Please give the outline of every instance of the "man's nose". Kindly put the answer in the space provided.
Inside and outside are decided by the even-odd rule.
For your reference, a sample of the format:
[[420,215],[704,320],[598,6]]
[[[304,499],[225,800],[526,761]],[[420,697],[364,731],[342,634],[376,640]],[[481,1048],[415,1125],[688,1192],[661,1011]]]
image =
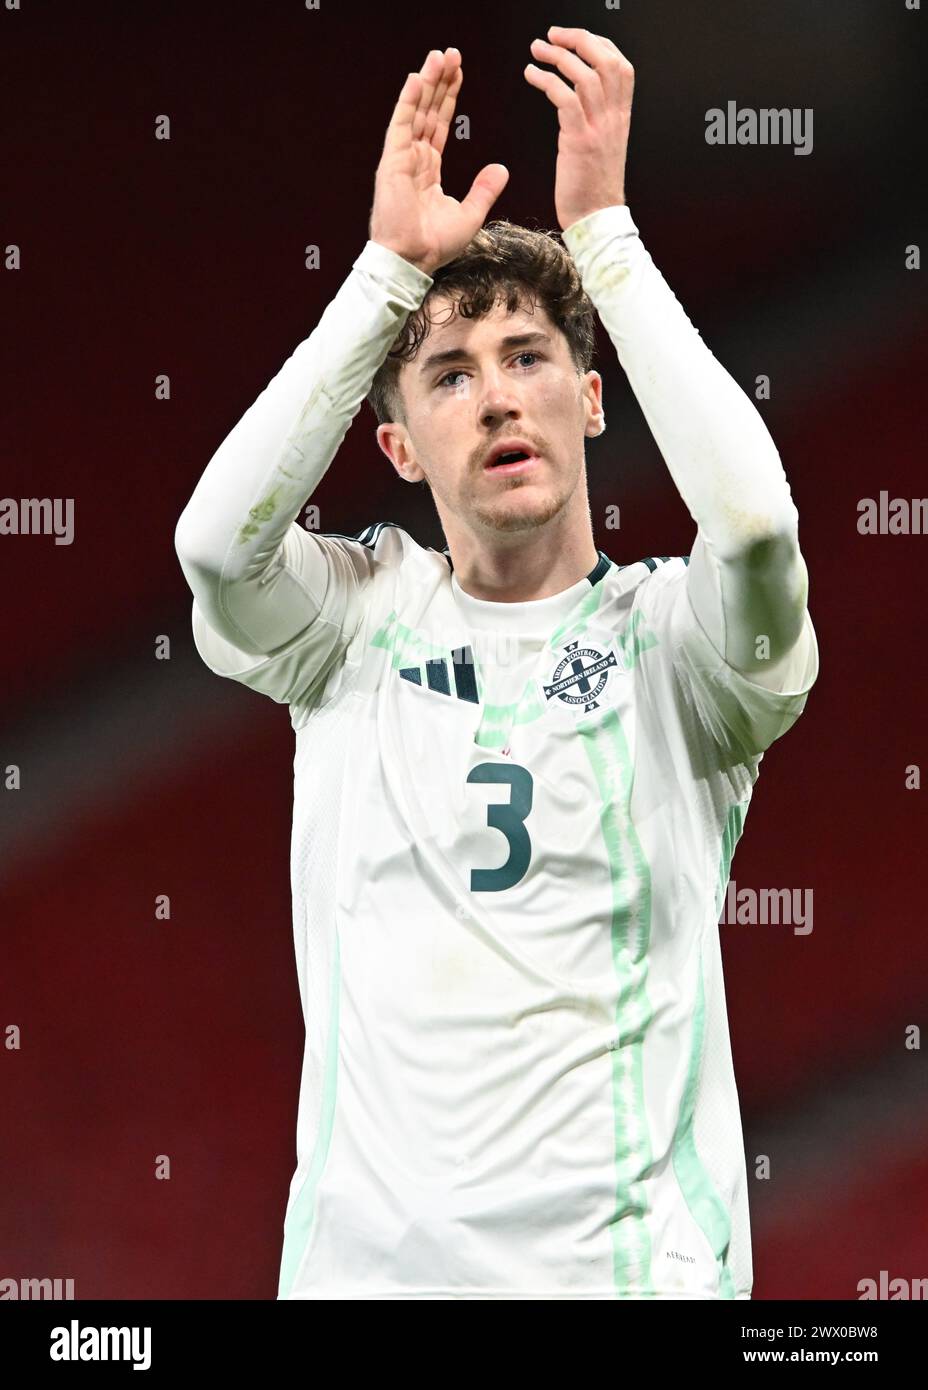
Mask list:
[[519,414],[521,409],[518,394],[504,377],[495,374],[484,379],[480,405],[480,415],[484,422],[507,415]]

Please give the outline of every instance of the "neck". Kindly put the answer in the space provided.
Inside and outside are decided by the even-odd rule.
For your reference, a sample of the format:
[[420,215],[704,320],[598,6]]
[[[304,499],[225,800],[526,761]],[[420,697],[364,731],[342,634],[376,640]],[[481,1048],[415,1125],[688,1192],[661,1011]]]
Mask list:
[[546,526],[538,529],[507,536],[505,545],[488,545],[473,535],[449,539],[448,545],[456,578],[464,592],[478,599],[515,603],[545,598],[562,592],[587,576],[596,566],[599,556],[590,527],[580,534],[560,539],[552,534]]

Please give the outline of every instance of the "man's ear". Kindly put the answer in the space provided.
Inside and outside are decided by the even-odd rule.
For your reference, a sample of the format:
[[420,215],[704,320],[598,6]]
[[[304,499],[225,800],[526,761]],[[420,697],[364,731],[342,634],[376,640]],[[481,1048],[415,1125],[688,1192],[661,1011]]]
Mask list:
[[586,422],[584,432],[587,437],[595,437],[603,433],[606,427],[602,398],[602,378],[598,372],[591,370],[586,373],[583,380],[582,392],[585,399]]
[[380,448],[390,460],[399,475],[403,480],[414,483],[422,481],[426,476],[415,459],[415,452],[406,427],[400,423],[390,422],[378,425],[376,432],[377,441]]

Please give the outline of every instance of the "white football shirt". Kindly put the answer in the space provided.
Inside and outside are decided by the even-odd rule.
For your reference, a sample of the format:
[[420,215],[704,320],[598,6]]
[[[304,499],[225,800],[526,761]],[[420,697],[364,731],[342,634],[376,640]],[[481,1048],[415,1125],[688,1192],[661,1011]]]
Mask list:
[[554,597],[516,604],[477,600],[460,589],[448,554],[421,547],[402,527],[383,522],[352,538],[288,529],[283,560],[321,607],[317,620],[265,658],[247,653],[217,635],[193,601],[194,641],[208,667],[289,705],[296,740],[291,872],[296,958],[306,1030],[294,1172],[287,1207],[278,1298],[750,1298],[752,1275],[746,1166],[728,1030],[717,921],[763,752],[797,720],[819,668],[811,617],[771,690],[725,664],[695,618],[684,583],[688,557],[656,557],[621,566],[603,555],[589,576]]

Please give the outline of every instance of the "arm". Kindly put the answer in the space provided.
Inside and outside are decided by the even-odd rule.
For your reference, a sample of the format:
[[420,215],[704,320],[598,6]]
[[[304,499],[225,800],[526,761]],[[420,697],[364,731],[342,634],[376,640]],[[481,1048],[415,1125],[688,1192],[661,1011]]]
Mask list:
[[[575,84],[573,90],[555,74],[529,65],[524,75],[557,106],[560,126],[555,200],[565,243],[573,256],[673,478],[698,528],[686,580],[692,612],[720,655],[733,668],[777,689],[787,658],[806,626],[807,570],[798,545],[798,516],[775,446],[755,406],[707,348],[643,246],[624,199],[624,176],[634,80],[632,67],[612,42],[581,29],[549,29],[553,43],[534,42],[533,52],[553,64]],[[766,635],[770,649],[758,648],[758,637]]]
[[310,337],[302,342],[214,454],[176,526],[175,548],[197,605],[218,637],[246,654],[267,654],[290,642],[319,618],[344,639],[358,620],[360,576],[294,521],[323,476],[409,313],[419,307],[432,283],[431,272],[458,253],[478,229],[509,176],[502,165],[483,168],[462,203],[441,192],[441,156],[462,79],[459,52],[451,50],[429,53],[420,73],[409,73],[388,127],[376,179],[369,240]]
[[324,476],[407,314],[420,305],[432,279],[388,249],[369,240],[311,335],[301,343],[212,456],[176,526],[175,546],[183,572],[200,609],[215,632],[247,653],[268,653],[288,641],[320,615],[328,583],[327,557],[310,532],[297,537],[296,516]]
[[[563,234],[677,487],[698,528],[686,579],[689,599],[698,621],[726,662],[740,671],[776,681],[778,669],[803,630],[808,589],[807,570],[798,545],[798,516],[775,445],[753,403],[706,346],[642,244],[627,205],[604,208],[569,227]],[[769,638],[769,650],[756,647],[760,635]]]

